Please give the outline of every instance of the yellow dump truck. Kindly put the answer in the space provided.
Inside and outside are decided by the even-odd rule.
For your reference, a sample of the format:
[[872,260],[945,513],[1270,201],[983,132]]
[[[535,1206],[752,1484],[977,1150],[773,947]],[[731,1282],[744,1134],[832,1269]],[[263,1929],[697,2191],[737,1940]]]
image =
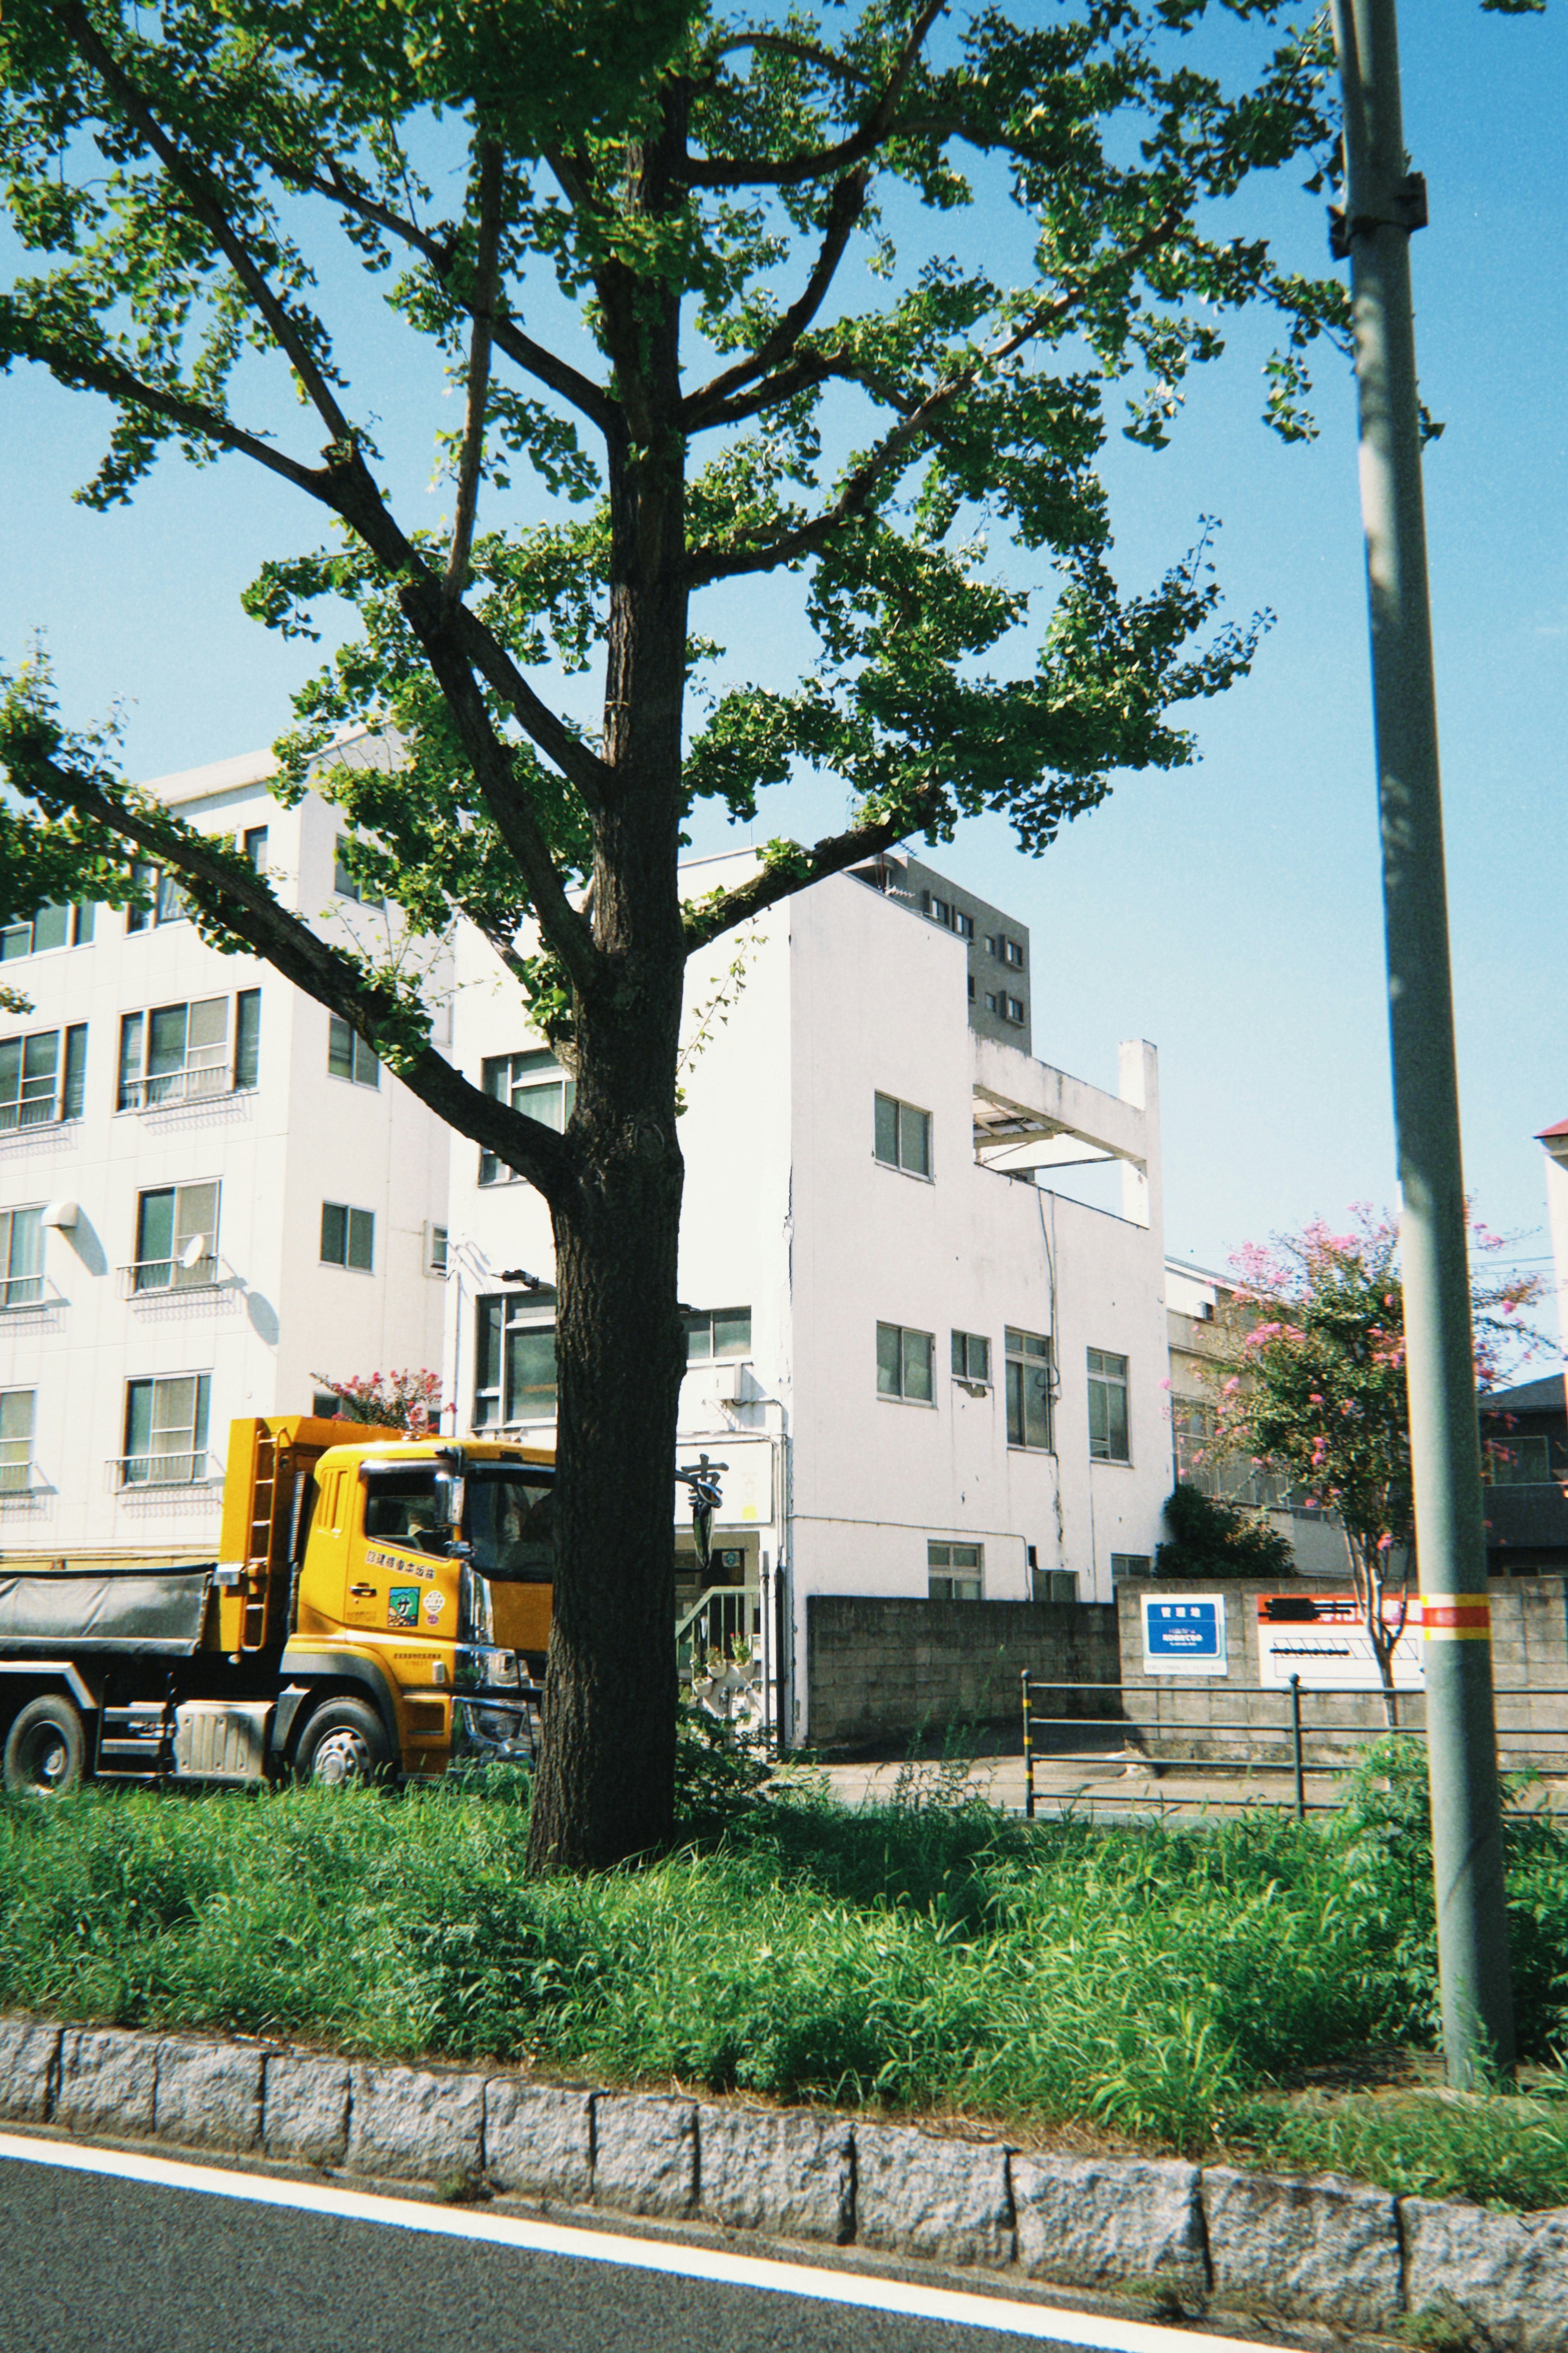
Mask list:
[[310,1417],[268,1417],[231,1423],[218,1557],[205,1561],[163,1555],[0,1556],[0,1721],[5,1789],[51,1796],[86,1779],[245,1783],[291,1777],[322,1783],[438,1775],[459,1757],[531,1758],[551,1614],[553,1471],[550,1455],[502,1443],[416,1440]]

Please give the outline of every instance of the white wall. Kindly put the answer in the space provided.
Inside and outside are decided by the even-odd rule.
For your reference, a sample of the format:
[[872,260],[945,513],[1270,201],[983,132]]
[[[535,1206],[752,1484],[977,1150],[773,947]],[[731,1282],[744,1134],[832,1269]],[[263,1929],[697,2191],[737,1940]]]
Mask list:
[[[313,1373],[337,1376],[439,1362],[444,1286],[422,1271],[425,1227],[446,1220],[447,1133],[384,1070],[374,1090],[329,1077],[326,1013],[255,958],[219,955],[184,920],[130,934],[124,914],[99,908],[91,944],[6,963],[3,976],[35,1002],[31,1015],[0,1018],[4,1036],[86,1022],[89,1031],[83,1117],[0,1137],[0,1208],[76,1199],[76,1228],[46,1236],[46,1305],[0,1314],[0,1388],[36,1389],[36,1493],[0,1500],[0,1550],[130,1546],[206,1551],[216,1540],[220,1500],[216,1484],[118,1491],[109,1466],[123,1453],[128,1380],[199,1372],[211,1376],[208,1450],[220,1471],[234,1417],[310,1407]],[[120,1018],[126,1012],[255,987],[262,993],[258,1088],[146,1111],[115,1111]],[[163,780],[155,787],[205,829],[230,834],[264,823],[279,895],[316,915],[331,902],[334,814],[315,797],[285,811],[266,792],[271,763],[260,755]],[[126,1297],[121,1271],[135,1259],[138,1194],[164,1184],[219,1182],[218,1284],[191,1291]],[[376,1210],[375,1269],[367,1275],[319,1265],[321,1201],[338,1199]],[[384,920],[354,907],[355,923]]]

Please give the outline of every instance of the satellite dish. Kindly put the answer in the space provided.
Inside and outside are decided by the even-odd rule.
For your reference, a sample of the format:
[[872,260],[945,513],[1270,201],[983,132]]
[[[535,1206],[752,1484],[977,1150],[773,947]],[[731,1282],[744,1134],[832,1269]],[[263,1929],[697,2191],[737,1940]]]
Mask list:
[[188,1240],[179,1254],[179,1263],[182,1269],[188,1271],[194,1271],[207,1254],[207,1240],[205,1236],[198,1233]]

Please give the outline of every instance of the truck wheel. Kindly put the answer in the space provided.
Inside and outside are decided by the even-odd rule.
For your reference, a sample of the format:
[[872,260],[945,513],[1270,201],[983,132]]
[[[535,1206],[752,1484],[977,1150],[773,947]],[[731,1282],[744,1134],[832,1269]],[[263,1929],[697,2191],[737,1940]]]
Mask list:
[[296,1750],[295,1775],[300,1781],[325,1787],[373,1782],[388,1778],[394,1759],[384,1729],[375,1708],[355,1698],[327,1701],[307,1722]]
[[45,1694],[26,1704],[15,1718],[4,1743],[3,1782],[7,1794],[53,1798],[77,1789],[83,1780],[86,1757],[86,1736],[81,1716],[72,1702],[62,1695]]

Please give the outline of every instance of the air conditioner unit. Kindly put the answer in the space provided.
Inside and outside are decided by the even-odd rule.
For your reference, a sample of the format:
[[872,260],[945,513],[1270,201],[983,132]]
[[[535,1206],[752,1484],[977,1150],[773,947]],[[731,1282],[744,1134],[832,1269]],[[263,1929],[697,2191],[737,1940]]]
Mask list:
[[708,1393],[716,1401],[734,1403],[742,1397],[743,1366],[737,1363],[719,1364],[713,1367],[708,1385]]

